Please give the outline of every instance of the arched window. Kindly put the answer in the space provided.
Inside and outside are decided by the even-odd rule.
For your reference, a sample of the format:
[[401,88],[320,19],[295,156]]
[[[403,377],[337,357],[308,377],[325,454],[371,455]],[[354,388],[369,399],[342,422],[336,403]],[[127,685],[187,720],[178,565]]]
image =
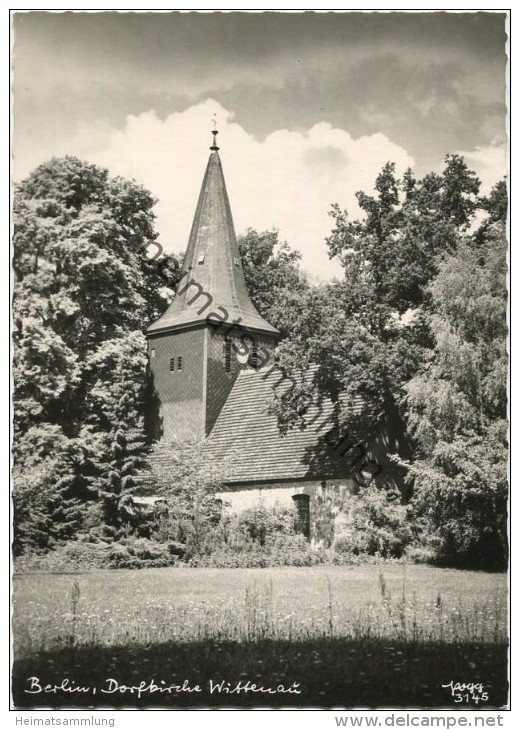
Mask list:
[[308,539],[310,536],[310,497],[306,494],[298,494],[292,496],[295,507],[294,527],[295,531],[303,535]]

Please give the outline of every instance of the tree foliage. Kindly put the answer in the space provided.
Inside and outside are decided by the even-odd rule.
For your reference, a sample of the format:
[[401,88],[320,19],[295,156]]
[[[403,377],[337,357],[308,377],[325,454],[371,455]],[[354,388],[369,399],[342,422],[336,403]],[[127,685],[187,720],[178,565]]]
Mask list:
[[[373,197],[361,191],[356,195],[364,217],[353,220],[335,204],[331,211],[335,226],[327,240],[331,256],[339,257],[344,269],[343,279],[321,287],[313,295],[291,331],[290,340],[282,345],[280,356],[287,369],[301,368],[312,361],[318,364],[311,388],[304,393],[294,391],[277,405],[281,425],[298,423],[312,398],[329,397],[339,405],[341,426],[359,438],[365,439],[387,425],[402,410],[403,386],[419,367],[431,337],[426,320],[425,288],[436,273],[439,259],[443,253],[455,250],[459,239],[470,223],[470,217],[477,204],[478,182],[459,156],[448,156],[443,174],[431,174],[417,181],[408,170],[401,180],[396,177],[394,164],[387,163],[377,178]],[[353,405],[362,402],[362,411]]]
[[477,245],[473,239],[460,243],[457,251],[445,258],[429,288],[432,301],[430,323],[434,344],[427,363],[407,384],[408,424],[416,443],[415,457],[410,467],[410,476],[415,486],[413,502],[418,516],[425,518],[436,543],[439,557],[464,564],[504,565],[507,560],[507,398],[506,307],[507,243],[503,224],[495,223],[487,228],[486,238]]
[[[442,173],[431,173],[418,181],[409,170],[398,180],[393,164],[386,164],[375,182],[375,194],[357,193],[363,217],[353,220],[335,204],[330,212],[335,224],[328,240],[330,253],[342,262],[345,277],[315,289],[278,354],[288,372],[301,374],[296,387],[286,394],[279,394],[276,410],[281,428],[306,427],[306,415],[310,405],[328,397],[336,404],[340,430],[369,444],[385,433],[392,435],[385,447],[391,463],[407,464],[416,522],[435,543],[437,554],[453,562],[459,559],[477,563],[485,552],[504,555],[507,451],[505,412],[506,357],[505,288],[506,264],[503,222],[508,208],[505,184],[502,180],[487,198],[478,198],[479,182],[459,155],[447,155]],[[471,233],[478,208],[488,213],[480,228]],[[385,473],[377,481],[385,486]]]
[[[14,440],[15,474],[14,496],[20,535],[39,512],[44,528],[35,543],[42,547],[65,534],[71,534],[82,522],[86,503],[112,491],[113,499],[129,483],[135,452],[144,449],[141,412],[145,370],[143,327],[161,314],[166,304],[164,276],[148,261],[147,245],[155,239],[153,206],[155,202],[150,193],[134,182],[109,177],[107,171],[68,156],[39,166],[15,191],[14,268]],[[169,270],[176,272],[175,260]]]
[[201,459],[203,444],[196,439],[175,440],[169,442],[161,441],[153,446],[148,461],[151,471],[151,481],[154,494],[164,496],[169,509],[161,521],[159,528],[160,537],[181,544],[183,553],[188,557],[204,553],[206,546],[219,523],[222,510],[222,501],[216,497],[217,491],[221,490],[227,463],[215,463]]
[[375,195],[371,196],[363,192],[357,192],[358,204],[364,214],[362,218],[354,221],[335,204],[331,211],[335,226],[328,240],[330,255],[339,257],[345,269],[345,278],[350,281],[361,268],[374,293],[383,325],[389,310],[401,314],[422,304],[424,289],[435,273],[439,254],[455,250],[460,234],[468,230],[478,203],[479,181],[459,155],[447,155],[442,174],[431,173],[418,181],[409,169],[400,181],[396,176],[394,163],[387,163],[375,181]]
[[279,329],[282,338],[286,337],[306,304],[310,289],[309,282],[300,267],[301,254],[288,246],[286,242],[280,242],[277,230],[258,232],[250,228],[238,240],[246,284],[253,303],[264,318]]

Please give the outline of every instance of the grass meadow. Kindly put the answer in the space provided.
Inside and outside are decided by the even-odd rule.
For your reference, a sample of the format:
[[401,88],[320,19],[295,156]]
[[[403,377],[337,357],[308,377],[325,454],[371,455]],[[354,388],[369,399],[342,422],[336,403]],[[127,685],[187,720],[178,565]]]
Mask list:
[[[138,571],[99,571],[81,574],[16,574],[13,583],[13,634],[14,640],[13,695],[16,706],[73,706],[254,707],[452,707],[461,709],[504,706],[507,702],[507,596],[505,575],[409,565],[389,564],[339,567],[248,569],[161,568]],[[456,699],[443,683],[482,683],[484,693],[461,692]],[[253,685],[276,690],[271,693],[250,690]],[[299,694],[277,691],[297,686]],[[152,687],[174,687],[166,692]],[[222,690],[210,691],[223,681]],[[238,685],[240,691],[227,693]]]

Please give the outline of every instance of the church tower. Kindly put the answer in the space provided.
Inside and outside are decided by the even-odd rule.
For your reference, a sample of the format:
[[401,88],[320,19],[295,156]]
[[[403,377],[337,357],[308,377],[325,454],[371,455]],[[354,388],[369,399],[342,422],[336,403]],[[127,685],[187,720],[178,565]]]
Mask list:
[[147,331],[150,370],[157,408],[155,433],[166,439],[189,436],[203,438],[210,433],[241,369],[245,367],[258,368],[271,359],[279,332],[259,315],[250,299],[245,282],[216,138],[218,133],[215,129],[209,158],[200,193],[182,269],[181,278],[174,298],[167,310]]

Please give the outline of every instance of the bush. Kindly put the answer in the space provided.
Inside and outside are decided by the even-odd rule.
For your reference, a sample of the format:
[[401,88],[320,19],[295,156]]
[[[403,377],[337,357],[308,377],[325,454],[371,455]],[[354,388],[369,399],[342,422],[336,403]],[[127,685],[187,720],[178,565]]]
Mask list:
[[43,554],[26,554],[16,559],[14,568],[17,572],[40,571],[59,573],[69,572],[86,571],[103,568],[126,568],[165,567],[177,563],[178,546],[165,543],[157,543],[144,538],[121,538],[119,542],[106,542],[73,541],[56,546],[53,550]]
[[388,558],[398,558],[402,556],[407,545],[411,542],[412,532],[407,517],[407,508],[400,504],[398,492],[390,492],[371,485],[355,496],[350,496],[343,509],[345,519],[341,531],[335,535],[334,550],[337,555],[364,555]]
[[353,565],[405,558],[417,562],[429,561],[430,553],[410,545],[411,532],[406,520],[406,508],[386,493],[372,486],[356,497],[350,497],[343,510],[345,519],[341,531],[336,531],[333,549],[316,548],[303,535],[294,533],[292,510],[278,507],[255,507],[238,514],[223,514],[217,525],[195,515],[191,520],[186,514],[176,515],[171,512],[161,517],[160,528],[154,532],[154,539],[136,536],[130,528],[120,530],[100,525],[83,538],[60,545],[45,555],[24,556],[16,561],[16,570],[43,570],[53,572],[68,572],[101,568],[117,568],[138,569],[148,567],[162,567],[184,564],[194,567],[245,568],[288,566],[310,566],[322,564]]
[[264,568],[288,565],[295,566],[307,566],[320,564],[327,561],[327,552],[318,550],[313,550],[305,537],[293,534],[284,536],[280,535],[276,538],[261,545],[252,541],[246,544],[232,543],[216,549],[208,554],[191,558],[189,562],[190,566],[197,567],[242,568]]
[[405,551],[405,556],[408,562],[417,563],[435,564],[437,561],[437,552],[433,546],[417,544],[408,545]]
[[294,514],[292,510],[288,509],[284,509],[276,506],[269,508],[262,506],[243,511],[237,516],[236,527],[239,533],[258,545],[263,546],[282,535],[294,535],[293,523],[294,521]]
[[176,564],[176,557],[171,551],[168,543],[160,543],[144,538],[127,537],[122,539],[117,543],[110,544],[104,555],[104,567],[115,568],[128,568],[137,569],[149,567],[165,567]]

